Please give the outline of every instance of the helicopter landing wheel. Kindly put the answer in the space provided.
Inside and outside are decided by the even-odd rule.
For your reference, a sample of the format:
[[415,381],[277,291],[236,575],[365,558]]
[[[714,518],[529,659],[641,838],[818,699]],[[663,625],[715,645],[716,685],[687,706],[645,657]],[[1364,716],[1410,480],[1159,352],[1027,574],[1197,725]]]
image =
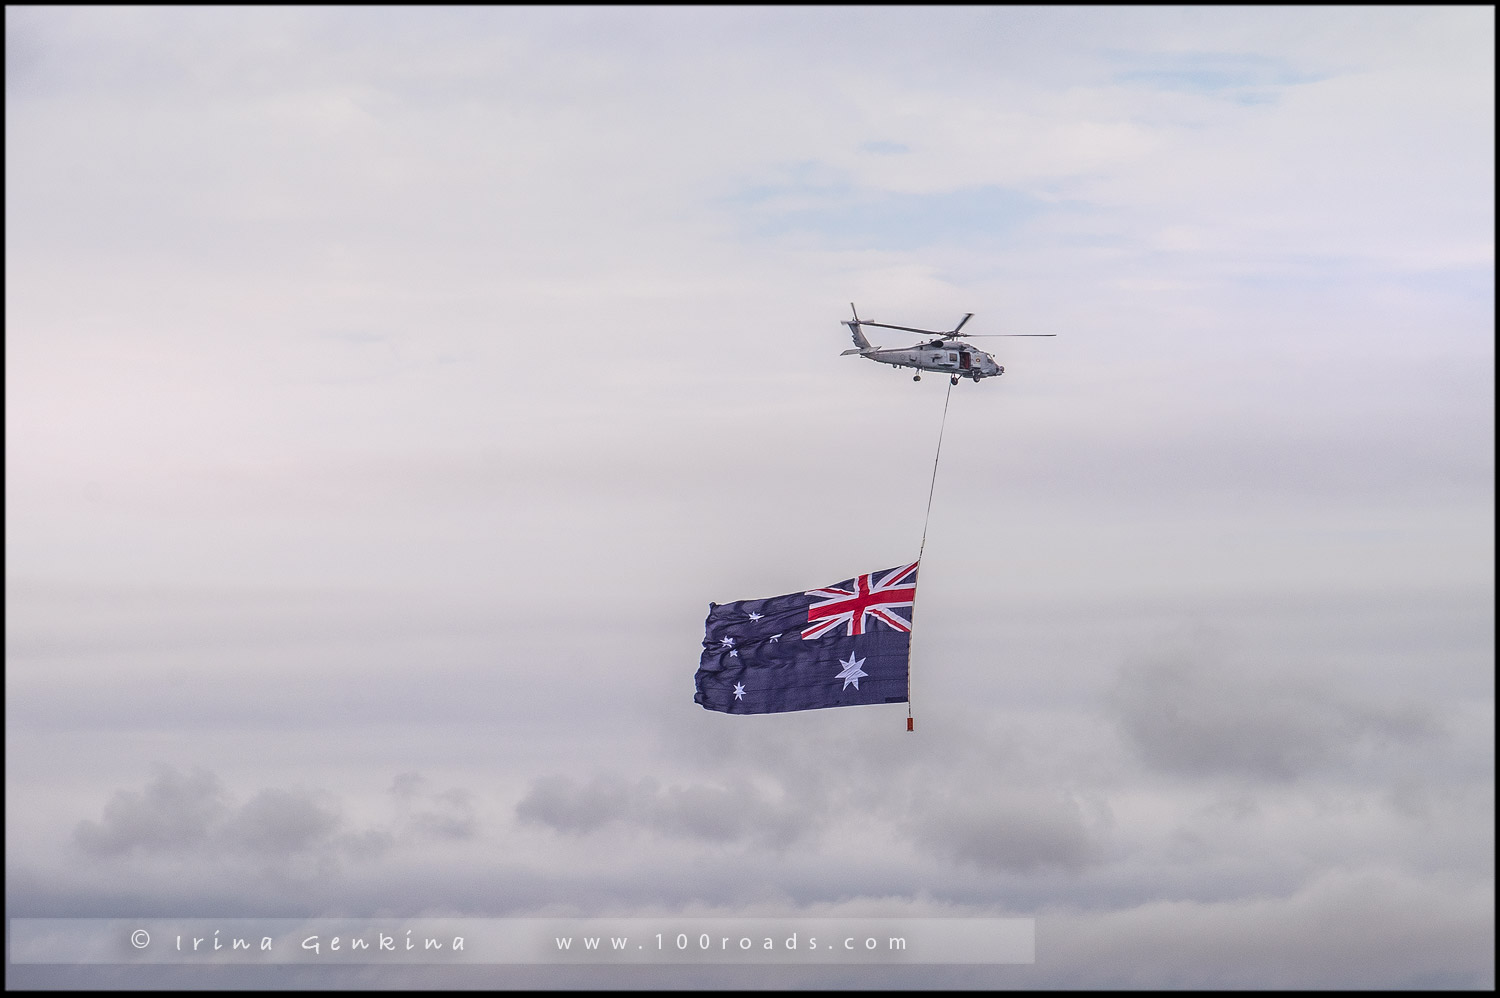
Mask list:
[[959,380],[958,376],[954,375],[950,377],[950,385],[954,385],[958,384]]
[[[979,372],[974,372],[972,376],[973,379],[976,383],[980,381],[980,377],[981,377]],[[957,383],[957,379],[955,377],[955,384]]]
[[913,380],[914,382],[918,382],[922,379],[921,378],[919,374],[918,375],[914,375]]

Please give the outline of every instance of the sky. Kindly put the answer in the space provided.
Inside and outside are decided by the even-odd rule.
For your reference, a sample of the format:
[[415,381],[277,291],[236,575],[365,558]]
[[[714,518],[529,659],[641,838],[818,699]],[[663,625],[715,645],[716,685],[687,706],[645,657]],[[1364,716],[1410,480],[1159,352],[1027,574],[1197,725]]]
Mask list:
[[[6,7],[6,909],[8,918],[854,919],[1035,919],[1034,963],[365,966],[6,964],[19,987],[1494,988],[1495,13],[1493,7],[95,8]],[[909,734],[902,704],[732,717],[692,702],[707,604],[797,592],[913,561],[921,549]],[[1007,373],[958,386],[844,356],[851,301],[864,319],[923,328],[1055,336],[982,340]]]

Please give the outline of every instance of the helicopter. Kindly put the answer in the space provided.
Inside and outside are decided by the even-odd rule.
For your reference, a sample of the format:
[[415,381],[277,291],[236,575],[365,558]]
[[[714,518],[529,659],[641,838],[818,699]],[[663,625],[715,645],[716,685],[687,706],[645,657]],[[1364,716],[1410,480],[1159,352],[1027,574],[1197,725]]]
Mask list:
[[[1053,336],[1057,334],[971,334],[967,337],[960,337],[960,331],[974,313],[966,313],[952,330],[938,331],[860,320],[852,302],[853,319],[842,321],[851,331],[856,348],[843,351],[841,356],[856,355],[897,367],[910,367],[918,370],[912,379],[919,382],[923,370],[949,373],[951,385],[956,385],[962,376],[970,376],[977,384],[982,378],[1002,375],[1005,369],[989,354],[961,340],[978,336]],[[861,330],[865,326],[900,330],[935,337],[931,340],[903,348],[883,348],[872,345]]]

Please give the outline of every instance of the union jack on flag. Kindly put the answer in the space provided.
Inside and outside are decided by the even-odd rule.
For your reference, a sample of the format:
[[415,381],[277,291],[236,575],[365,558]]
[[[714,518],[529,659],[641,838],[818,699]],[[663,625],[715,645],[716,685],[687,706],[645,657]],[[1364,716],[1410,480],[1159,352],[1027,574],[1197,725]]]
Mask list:
[[808,606],[809,626],[801,631],[801,637],[806,640],[819,638],[842,625],[846,627],[845,636],[864,635],[877,620],[898,631],[910,633],[911,621],[894,612],[897,608],[913,607],[917,561],[904,567],[891,570],[881,575],[874,573],[856,576],[850,589],[828,587],[806,591],[806,595],[822,600]]

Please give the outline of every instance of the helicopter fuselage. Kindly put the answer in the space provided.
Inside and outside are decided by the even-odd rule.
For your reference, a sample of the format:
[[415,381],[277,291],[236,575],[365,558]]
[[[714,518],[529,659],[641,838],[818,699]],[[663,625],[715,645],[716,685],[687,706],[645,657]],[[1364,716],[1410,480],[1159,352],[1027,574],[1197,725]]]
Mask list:
[[1005,371],[990,354],[959,342],[919,344],[904,348],[878,348],[867,350],[849,351],[872,360],[899,368],[907,367],[919,370],[945,373],[955,377],[968,377],[977,382],[983,378],[1001,375]]

